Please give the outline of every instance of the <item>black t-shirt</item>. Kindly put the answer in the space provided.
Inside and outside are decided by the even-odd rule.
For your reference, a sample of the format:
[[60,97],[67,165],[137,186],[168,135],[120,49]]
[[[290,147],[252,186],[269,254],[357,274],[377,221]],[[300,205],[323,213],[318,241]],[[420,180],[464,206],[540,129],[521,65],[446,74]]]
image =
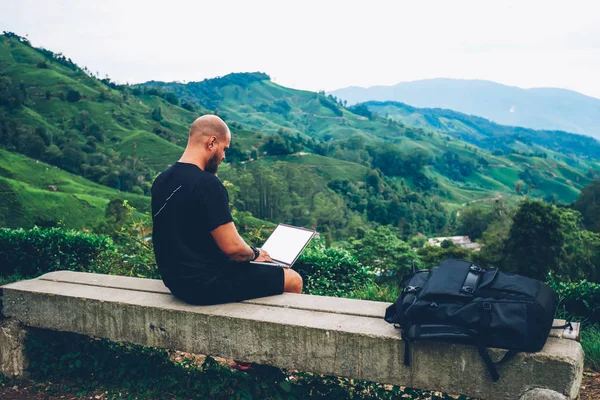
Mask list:
[[222,264],[231,260],[219,249],[210,232],[221,225],[232,221],[227,190],[216,175],[204,171],[194,164],[177,162],[157,177],[152,187],[153,242],[157,265],[164,282],[171,289],[190,281],[203,282],[208,285],[220,276]]

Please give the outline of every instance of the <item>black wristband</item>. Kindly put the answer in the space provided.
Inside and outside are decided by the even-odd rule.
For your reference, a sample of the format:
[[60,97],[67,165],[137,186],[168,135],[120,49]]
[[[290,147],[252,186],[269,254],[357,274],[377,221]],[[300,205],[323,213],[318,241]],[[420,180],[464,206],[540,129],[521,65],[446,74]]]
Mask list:
[[253,246],[250,246],[250,247],[254,253],[255,256],[254,257],[251,261],[253,261],[257,259],[260,255],[260,250]]

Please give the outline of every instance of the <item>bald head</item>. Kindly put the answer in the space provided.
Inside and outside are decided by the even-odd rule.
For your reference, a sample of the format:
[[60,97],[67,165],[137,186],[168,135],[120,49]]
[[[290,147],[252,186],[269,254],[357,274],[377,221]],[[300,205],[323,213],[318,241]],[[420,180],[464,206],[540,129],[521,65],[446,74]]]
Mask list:
[[209,137],[214,136],[219,140],[226,140],[231,134],[229,128],[222,119],[215,115],[205,115],[198,118],[192,123],[189,134],[189,142],[198,142]]

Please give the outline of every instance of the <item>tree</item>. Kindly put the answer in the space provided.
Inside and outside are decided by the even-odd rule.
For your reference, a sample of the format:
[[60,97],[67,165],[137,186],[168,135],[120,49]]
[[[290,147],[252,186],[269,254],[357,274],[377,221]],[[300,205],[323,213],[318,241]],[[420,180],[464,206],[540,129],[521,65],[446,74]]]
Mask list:
[[79,150],[73,147],[65,147],[62,152],[62,157],[60,163],[62,168],[74,173],[78,173],[80,169],[81,164],[85,161],[85,154]]
[[263,144],[262,149],[270,155],[280,155],[278,156],[292,154],[293,150],[289,143],[282,136],[278,135],[270,135],[267,139],[267,141]]
[[160,107],[156,107],[158,108],[153,109],[151,113],[151,118],[155,121],[159,122],[163,120],[162,112]]
[[522,202],[516,214],[506,242],[506,257],[503,269],[541,280],[546,280],[549,271],[559,271],[561,259],[563,255],[565,238],[561,228],[561,220],[560,215],[555,206],[538,201],[527,200]]
[[422,248],[418,249],[417,253],[421,261],[425,268],[431,268],[439,265],[442,260],[449,258],[455,258],[473,261],[475,253],[469,251],[460,247],[458,247],[452,243],[446,248],[436,246],[426,245]]
[[184,109],[188,111],[193,112],[195,111],[195,109],[193,105],[189,103],[184,101],[181,106]]
[[23,104],[25,100],[25,96],[24,89],[21,91],[19,87],[15,86],[10,78],[5,76],[0,76],[0,105],[4,105],[11,109],[15,109],[19,107]]
[[58,146],[54,145],[51,145],[45,149],[44,158],[45,161],[54,165],[60,165],[60,161],[62,157],[62,153]]
[[20,137],[18,144],[19,151],[20,151],[28,156],[36,159],[40,159],[44,153],[45,147],[43,139],[39,136],[32,134],[28,134]]
[[594,181],[582,189],[582,190],[578,198],[573,204],[573,208],[579,211],[583,217],[583,222],[586,228],[594,232],[600,233],[600,179]]
[[380,226],[375,230],[368,231],[362,239],[355,239],[351,241],[351,246],[359,261],[365,265],[381,273],[382,280],[391,280],[399,282],[411,273],[411,267],[414,261],[417,268],[422,268],[422,263],[417,255],[408,244],[397,237],[389,227]]
[[111,235],[114,239],[118,239],[118,232],[122,231],[122,229],[131,223],[133,219],[135,209],[130,205],[127,200],[119,199],[110,200],[105,209],[105,219],[97,229],[98,232]]
[[77,102],[81,99],[81,95],[79,91],[70,89],[69,91],[68,89],[66,96],[66,100],[73,103],[76,102]]
[[600,281],[600,234],[592,232],[582,229],[582,216],[578,211],[567,208],[556,208],[560,216],[561,231],[565,238],[563,256],[561,260],[559,269],[555,271],[557,276],[567,280],[578,280],[585,279],[596,282]]
[[493,210],[479,205],[476,205],[463,209],[460,213],[458,220],[460,234],[469,236],[471,240],[475,241],[483,236],[483,234],[494,219]]

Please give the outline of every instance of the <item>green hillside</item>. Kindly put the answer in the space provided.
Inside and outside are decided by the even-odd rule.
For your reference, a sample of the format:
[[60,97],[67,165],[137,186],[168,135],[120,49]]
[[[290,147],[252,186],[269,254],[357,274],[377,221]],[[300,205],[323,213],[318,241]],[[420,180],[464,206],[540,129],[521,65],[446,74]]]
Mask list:
[[[108,79],[98,79],[62,55],[31,47],[27,40],[10,33],[0,37],[0,146],[5,149],[0,158],[0,176],[12,199],[26,206],[20,218],[8,217],[8,207],[3,208],[3,222],[12,226],[52,223],[79,210],[92,221],[102,218],[102,208],[110,198],[125,197],[140,210],[147,210],[150,185],[157,174],[178,159],[186,142],[190,122],[210,109],[226,120],[233,133],[233,143],[219,174],[232,183],[231,196],[237,209],[272,222],[285,222],[315,227],[337,239],[357,234],[378,224],[396,226],[403,237],[419,233],[444,233],[451,229],[449,212],[480,199],[536,197],[571,203],[599,170],[594,143],[582,143],[579,136],[562,133],[551,141],[548,132],[532,136],[516,128],[498,127],[495,132],[472,121],[442,116],[435,122],[432,117],[413,112],[409,118],[421,122],[421,127],[408,126],[408,119],[395,118],[388,109],[386,118],[373,113],[373,105],[347,108],[338,100],[325,94],[291,89],[274,84],[265,73],[243,73],[187,84],[155,82],[132,86],[116,85]],[[26,170],[31,163],[65,175],[69,178],[49,177],[46,172]],[[90,226],[84,217],[74,218],[80,226]],[[58,192],[49,191],[48,186],[58,186]]]
[[371,111],[383,117],[404,123],[409,126],[444,133],[491,151],[509,153],[514,151],[540,153],[544,151],[553,151],[555,158],[563,161],[574,160],[600,160],[600,141],[587,136],[558,131],[547,131],[500,125],[483,118],[465,114],[451,110],[435,108],[416,108],[403,103],[390,101],[382,102],[371,101],[361,104]]
[[148,197],[119,191],[90,181],[47,164],[27,157],[0,149],[0,226],[12,227],[53,226],[59,223],[67,228],[88,229],[95,227],[104,220],[106,205],[113,199],[125,199],[140,212],[149,211],[150,202]]
[[[425,190],[452,203],[461,203],[490,196],[490,191],[508,196],[515,195],[516,185],[527,188],[529,195],[554,201],[571,202],[576,198],[579,190],[597,176],[600,156],[600,142],[588,137],[560,132],[536,131],[529,129],[501,126],[480,118],[467,116],[447,110],[421,110],[391,102],[381,103],[372,102],[348,108],[332,96],[282,87],[271,82],[265,73],[233,74],[220,78],[185,84],[156,82],[149,82],[143,86],[172,92],[194,104],[209,104],[226,117],[262,132],[309,139],[303,143],[311,152],[380,169],[391,178],[401,177],[412,188]],[[424,159],[422,168],[397,168],[386,172],[387,161],[378,166],[369,147],[380,149],[390,145],[404,155],[419,151]]]
[[[35,49],[24,39],[9,34],[0,37],[1,62],[0,67],[0,143],[4,149],[0,162],[6,204],[1,210],[3,226],[53,225],[59,222],[68,227],[91,228],[103,218],[105,206],[111,198],[126,198],[140,211],[147,211],[150,185],[155,175],[179,158],[186,140],[189,124],[206,109],[159,90],[115,85],[108,79],[99,80],[64,57],[43,49]],[[240,211],[251,211],[260,218],[314,226],[339,238],[342,231],[355,232],[385,218],[384,211],[366,216],[363,212],[366,206],[384,208],[387,203],[415,205],[424,216],[431,207],[418,195],[409,198],[410,190],[394,190],[390,182],[367,167],[350,162],[311,153],[320,142],[302,134],[304,142],[294,142],[294,152],[280,151],[281,144],[289,145],[287,135],[283,142],[271,141],[278,135],[271,135],[223,115],[228,121],[234,136],[234,142],[227,156],[233,165],[220,168],[221,175],[238,186],[229,188],[233,198],[246,183],[252,180],[252,188],[261,190],[262,201],[255,204],[249,190],[242,190],[236,205]],[[329,186],[341,179],[353,182],[365,204],[359,206],[347,203],[342,194]],[[361,187],[369,172],[374,174],[375,193]],[[430,229],[415,221],[415,229],[443,230],[444,224],[440,222]],[[307,109],[318,112],[321,102],[307,104]],[[251,176],[243,181],[238,178],[247,167]],[[241,164],[248,155],[254,155],[257,162]],[[443,210],[438,207],[439,220],[443,222]],[[275,190],[271,189],[274,182],[282,182]],[[258,92],[250,97],[258,98],[264,95]],[[330,211],[333,207],[339,214]]]

